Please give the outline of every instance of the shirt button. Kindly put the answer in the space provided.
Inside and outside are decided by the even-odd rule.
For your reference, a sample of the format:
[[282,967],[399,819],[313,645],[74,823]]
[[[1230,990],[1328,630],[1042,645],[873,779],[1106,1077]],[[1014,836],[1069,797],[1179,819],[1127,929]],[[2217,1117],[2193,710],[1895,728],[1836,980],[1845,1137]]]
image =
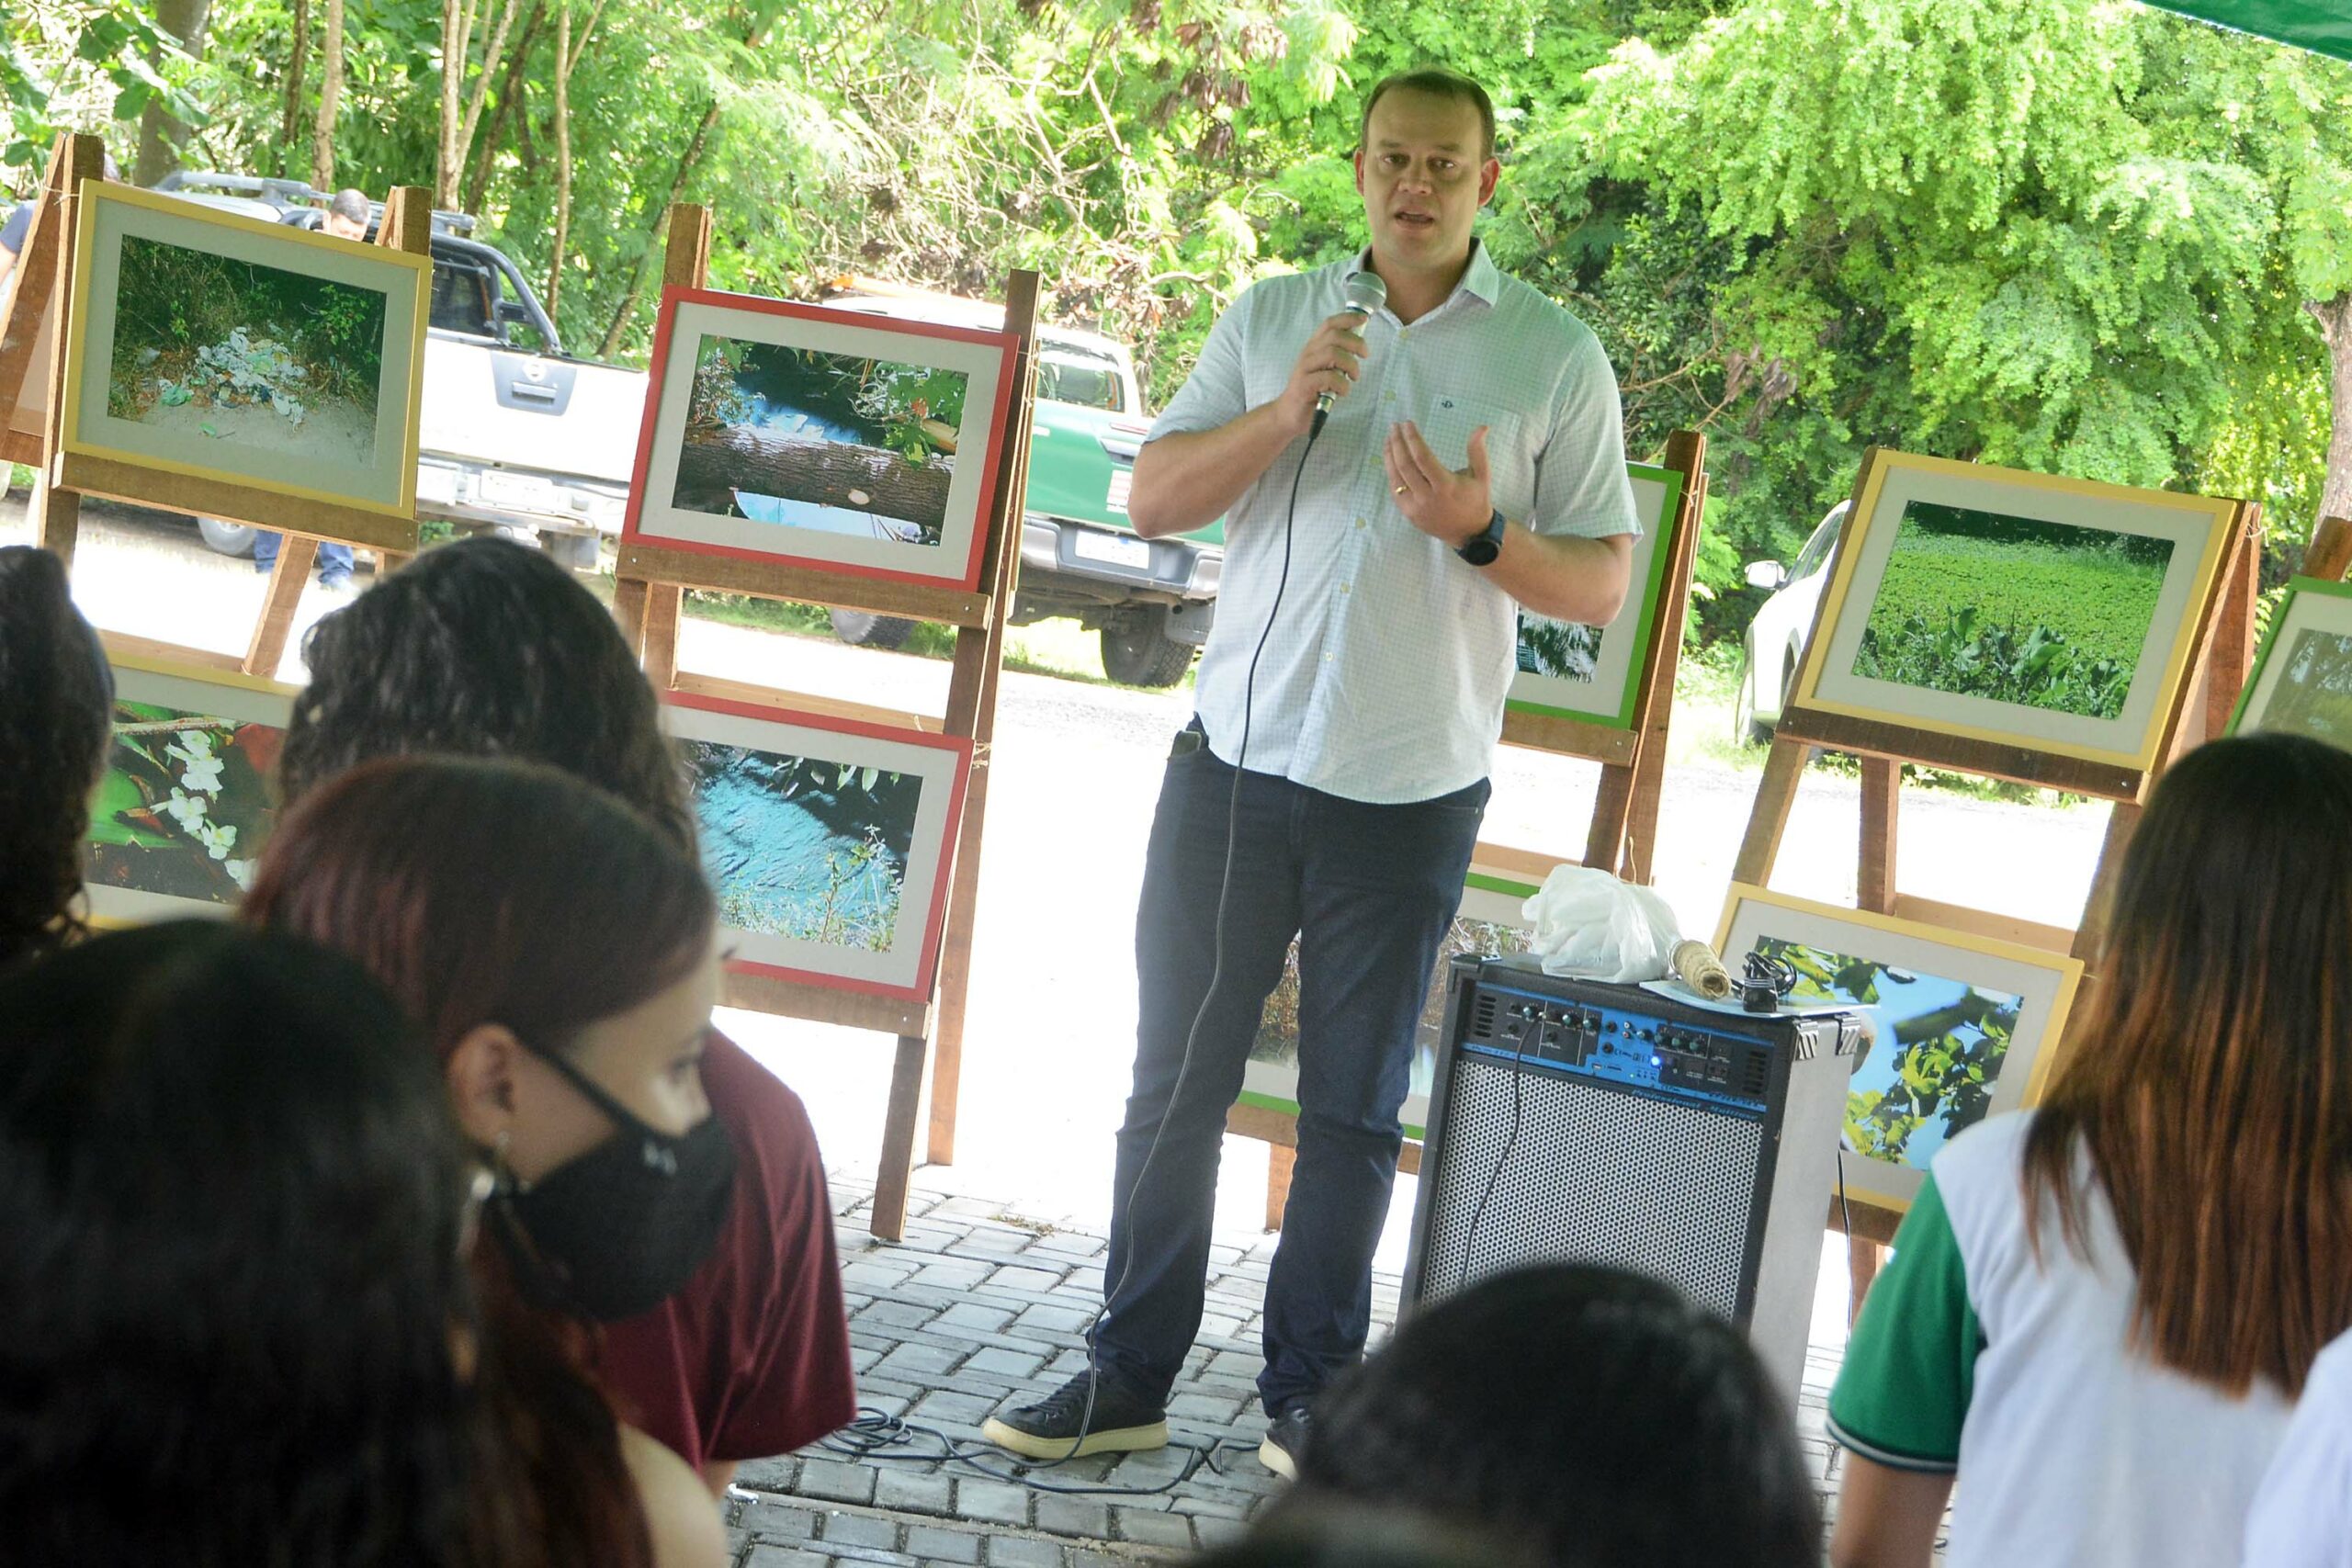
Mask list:
[[1384,394],[1384,401],[1389,403],[1394,403],[1396,400],[1396,395],[1393,391],[1389,391]]
[[1355,520],[1354,526],[1358,529],[1363,529],[1368,525],[1366,519],[1360,516]]
[[1339,591],[1343,596],[1351,592],[1351,586],[1348,582],[1343,582],[1339,585]]

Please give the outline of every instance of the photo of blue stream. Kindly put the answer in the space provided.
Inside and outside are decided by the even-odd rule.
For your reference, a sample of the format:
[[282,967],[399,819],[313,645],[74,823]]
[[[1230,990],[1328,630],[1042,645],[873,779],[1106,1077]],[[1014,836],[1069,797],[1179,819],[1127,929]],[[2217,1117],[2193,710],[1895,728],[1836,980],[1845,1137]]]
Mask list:
[[1757,943],[1757,952],[1790,962],[1799,976],[1791,1001],[1853,1005],[1865,1013],[1871,1040],[1868,1055],[1851,1081],[1844,1132],[1847,1147],[1875,1159],[1924,1170],[1948,1138],[1984,1118],[2021,1011],[2022,998],[1866,959],[1770,938]]
[[903,886],[923,781],[920,775],[703,741],[687,741],[684,748],[693,781],[704,863],[718,896],[720,920],[729,928],[847,948],[888,952],[895,943]]

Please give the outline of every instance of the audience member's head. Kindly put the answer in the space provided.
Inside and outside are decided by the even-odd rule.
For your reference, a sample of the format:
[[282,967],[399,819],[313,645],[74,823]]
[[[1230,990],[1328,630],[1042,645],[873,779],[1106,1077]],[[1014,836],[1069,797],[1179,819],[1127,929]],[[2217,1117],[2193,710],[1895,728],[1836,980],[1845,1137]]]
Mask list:
[[349,960],[290,938],[209,922],[181,922],[95,938],[0,978],[0,1534],[10,1560],[60,1565],[268,1563],[440,1564],[460,1561],[470,1476],[484,1463],[469,1383],[473,1308],[463,1257],[474,1174],[434,1072],[394,1002]]
[[1296,1486],[1273,1514],[1346,1504],[1407,1508],[1440,1526],[1491,1534],[1526,1548],[1544,1568],[1815,1567],[1823,1544],[1820,1509],[1788,1408],[1740,1331],[1665,1283],[1608,1268],[1548,1265],[1491,1277],[1411,1316],[1389,1343],[1318,1399]]
[[2185,757],[2162,776],[2129,846],[2115,894],[2107,957],[2074,1054],[2036,1119],[2027,1147],[2028,1185],[2058,1199],[2067,1245],[2085,1245],[2081,1152],[2086,1151],[2136,1271],[2134,1339],[2164,1365],[2238,1393],[2261,1377],[2292,1394],[2322,1346],[2352,1325],[2352,1275],[2342,1265],[2352,1227],[2352,755],[2305,738],[2264,734],[2217,741]]
[[356,958],[422,1021],[440,1059],[458,1122],[517,1189],[493,1204],[497,1231],[534,1292],[603,1322],[635,1315],[676,1291],[714,1240],[731,1192],[732,1157],[724,1126],[710,1119],[697,1066],[718,987],[713,898],[697,865],[670,839],[614,797],[552,768],[422,755],[366,764],[317,787],[285,816],[265,853],[244,911],[254,923],[300,934]]
[[299,702],[280,761],[281,791],[289,805],[334,774],[370,759],[415,751],[509,757],[548,764],[605,788],[642,812],[682,845],[694,842],[694,820],[683,774],[661,731],[657,700],[605,605],[547,556],[502,538],[463,540],[425,553],[314,626],[305,647],[311,682]]
[[110,748],[112,676],[96,636],[73,605],[64,567],[58,558],[39,548],[0,547],[0,969],[21,957],[55,947],[81,931],[79,900],[91,800]]

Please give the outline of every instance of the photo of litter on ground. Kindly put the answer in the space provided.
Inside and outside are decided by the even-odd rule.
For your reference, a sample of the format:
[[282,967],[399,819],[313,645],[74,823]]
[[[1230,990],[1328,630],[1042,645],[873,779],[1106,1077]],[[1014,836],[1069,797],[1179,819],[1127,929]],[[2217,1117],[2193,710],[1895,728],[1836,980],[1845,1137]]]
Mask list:
[[374,457],[388,300],[385,293],[158,241],[130,235],[122,239],[107,401],[108,417],[285,458],[288,480],[304,480],[306,470],[367,468]]

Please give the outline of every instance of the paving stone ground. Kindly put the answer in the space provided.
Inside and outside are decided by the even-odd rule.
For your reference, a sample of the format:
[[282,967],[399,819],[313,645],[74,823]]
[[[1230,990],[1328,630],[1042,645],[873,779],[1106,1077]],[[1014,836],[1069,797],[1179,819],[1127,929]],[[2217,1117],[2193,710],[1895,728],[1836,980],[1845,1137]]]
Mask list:
[[[1040,1482],[1137,1488],[1137,1495],[1057,1495],[940,1459],[936,1441],[910,1442],[893,1457],[849,1457],[820,1446],[741,1467],[728,1517],[737,1568],[895,1565],[899,1568],[1092,1568],[1169,1562],[1235,1536],[1280,1484],[1254,1458],[1265,1420],[1254,1399],[1261,1311],[1272,1236],[1246,1248],[1224,1244],[1213,1249],[1204,1326],[1170,1404],[1175,1442],[1215,1451],[1212,1464],[1176,1446],[1152,1454],[1091,1456],[1038,1475]],[[997,1202],[954,1190],[953,1170],[921,1172],[903,1241],[885,1244],[868,1234],[871,1185],[846,1172],[832,1180],[861,1404],[978,1446],[980,1423],[1007,1396],[1046,1393],[1086,1364],[1082,1335],[1101,1300],[1103,1237],[1032,1222]],[[1798,1418],[1813,1469],[1834,1504],[1834,1459],[1823,1429],[1824,1396],[1838,1365],[1836,1349],[1814,1348]],[[1375,1341],[1395,1319],[1399,1280],[1374,1278]],[[1014,1459],[990,1448],[990,1463],[1011,1476]]]

